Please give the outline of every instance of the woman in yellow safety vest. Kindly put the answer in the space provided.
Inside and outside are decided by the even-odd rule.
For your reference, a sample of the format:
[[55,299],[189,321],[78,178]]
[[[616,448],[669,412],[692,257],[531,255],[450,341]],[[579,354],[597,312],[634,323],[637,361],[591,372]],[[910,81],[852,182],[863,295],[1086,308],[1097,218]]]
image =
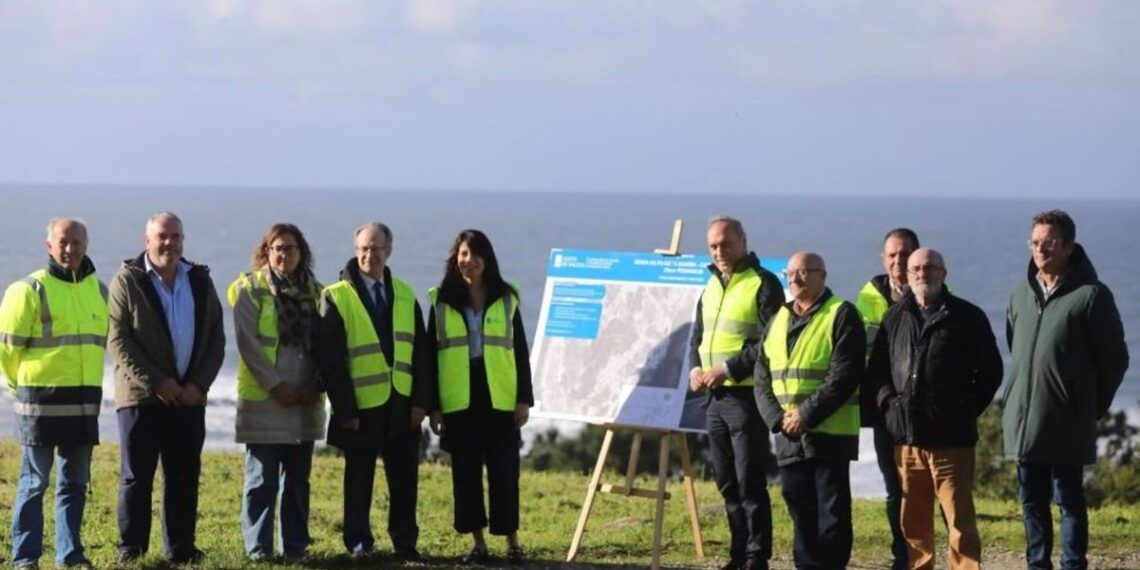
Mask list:
[[251,271],[243,273],[229,286],[228,299],[233,308],[236,339],[239,353],[236,424],[236,442],[246,444],[245,477],[241,513],[241,526],[246,554],[255,561],[274,558],[274,524],[276,504],[280,495],[282,550],[287,559],[303,559],[311,539],[308,530],[311,465],[314,441],[324,436],[325,402],[319,391],[312,350],[319,295],[322,288],[313,275],[311,250],[301,231],[294,224],[280,223],[271,226],[253,251]]
[[[502,278],[492,245],[484,233],[472,229],[461,231],[452,245],[441,284],[428,292],[431,306],[428,322],[428,336],[432,341],[438,368],[438,406],[431,416],[431,429],[441,436],[441,447],[451,454],[452,475],[455,510],[454,527],[458,532],[472,534],[473,548],[460,559],[463,564],[483,564],[491,559],[482,531],[489,524],[491,535],[506,535],[508,562],[519,564],[526,558],[518,539],[519,515],[520,428],[527,422],[533,399],[527,342],[519,307],[517,289]],[[490,518],[484,508],[482,474],[485,465],[488,475]]]

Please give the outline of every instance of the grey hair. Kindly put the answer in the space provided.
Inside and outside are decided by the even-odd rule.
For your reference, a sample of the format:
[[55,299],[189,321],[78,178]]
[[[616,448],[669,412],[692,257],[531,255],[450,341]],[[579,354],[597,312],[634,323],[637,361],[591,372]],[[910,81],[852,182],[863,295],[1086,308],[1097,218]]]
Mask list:
[[731,231],[732,231],[744,241],[746,241],[746,234],[743,225],[739,219],[726,215],[716,215],[709,220],[707,227],[710,228],[714,225],[720,223],[726,224]]
[[354,238],[359,236],[364,231],[368,229],[373,229],[382,232],[391,248],[393,239],[392,233],[390,229],[386,224],[380,222],[372,221],[363,224],[357,227],[354,232]]
[[177,215],[172,212],[166,211],[162,211],[153,214],[147,219],[146,228],[148,229],[155,224],[161,219],[168,218],[178,223],[179,227],[182,228],[183,224],[181,219]]
[[85,241],[87,239],[88,235],[86,224],[80,219],[78,218],[56,217],[58,218],[52,218],[48,223],[46,229],[46,240],[50,242],[52,240],[55,227],[60,223],[67,221],[77,225],[82,229]]

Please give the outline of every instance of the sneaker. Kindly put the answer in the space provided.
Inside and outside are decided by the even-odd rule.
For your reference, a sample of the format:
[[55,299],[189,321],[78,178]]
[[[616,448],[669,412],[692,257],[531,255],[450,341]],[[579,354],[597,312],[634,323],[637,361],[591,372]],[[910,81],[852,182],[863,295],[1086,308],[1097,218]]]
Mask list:
[[13,564],[13,568],[19,570],[38,570],[39,566],[38,562],[34,561],[28,562],[21,562]]
[[485,546],[473,546],[469,552],[461,557],[460,562],[465,565],[480,564],[485,564],[489,562],[491,558],[489,552]]
[[524,549],[520,546],[512,546],[508,548],[506,556],[509,563],[516,565],[524,564],[526,560],[526,555]]

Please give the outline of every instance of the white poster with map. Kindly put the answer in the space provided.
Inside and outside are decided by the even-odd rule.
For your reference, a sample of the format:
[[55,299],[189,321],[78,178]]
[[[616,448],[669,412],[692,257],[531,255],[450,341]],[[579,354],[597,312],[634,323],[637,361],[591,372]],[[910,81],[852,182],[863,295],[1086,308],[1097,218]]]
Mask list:
[[[691,326],[697,303],[708,277],[709,256],[665,256],[643,253],[556,249],[549,255],[547,279],[531,357],[535,399],[534,416],[642,427],[700,431],[704,429],[704,396],[687,395]],[[783,271],[787,260],[763,258],[762,265],[775,272]]]

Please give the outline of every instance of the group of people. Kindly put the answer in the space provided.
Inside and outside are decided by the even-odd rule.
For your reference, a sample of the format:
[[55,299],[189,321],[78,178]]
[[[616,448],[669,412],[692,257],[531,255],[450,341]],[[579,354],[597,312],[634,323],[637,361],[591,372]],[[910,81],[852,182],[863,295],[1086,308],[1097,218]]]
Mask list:
[[[776,277],[748,250],[744,228],[734,217],[716,217],[707,228],[711,275],[698,305],[691,345],[690,389],[708,391],[707,424],[716,481],[725,503],[731,538],[727,569],[766,569],[772,553],[772,516],[764,465],[773,433],[781,486],[794,531],[793,558],[797,569],[837,570],[848,566],[853,540],[849,462],[857,459],[859,427],[871,427],[887,494],[887,517],[892,534],[891,569],[934,569],[934,502],[940,505],[948,537],[947,563],[951,569],[980,569],[982,548],[973,501],[977,419],[992,402],[1003,378],[1003,362],[989,321],[982,309],[954,294],[946,282],[948,263],[938,251],[920,246],[916,232],[902,227],[886,233],[880,258],[885,272],[870,279],[852,304],[834,295],[826,285],[827,267],[819,254],[801,250],[790,257],[786,271],[790,301],[785,302]],[[1084,248],[1076,241],[1075,221],[1061,210],[1035,214],[1030,225],[1028,271],[1011,293],[1006,317],[1006,338],[1011,355],[1002,419],[1005,458],[1016,461],[1026,540],[1027,568],[1051,569],[1053,534],[1050,506],[1055,499],[1061,509],[1061,569],[1087,569],[1088,523],[1082,467],[1096,461],[1096,423],[1108,410],[1129,364],[1122,323],[1111,292],[1099,279]]]
[[[502,277],[490,239],[478,230],[463,230],[453,242],[439,287],[430,289],[426,322],[414,289],[388,268],[394,236],[386,225],[374,222],[357,227],[353,236],[354,252],[336,282],[324,287],[313,274],[313,253],[300,228],[288,223],[273,224],[253,249],[251,266],[227,288],[238,349],[236,440],[246,445],[240,524],[246,553],[251,560],[305,559],[309,545],[309,482],[314,442],[326,436],[326,410],[331,408],[326,437],[345,457],[342,542],[351,558],[367,561],[376,551],[370,517],[377,458],[382,458],[389,491],[388,530],[397,559],[420,562],[416,508],[422,422],[426,419],[451,457],[456,531],[472,535],[472,547],[459,561],[467,565],[492,559],[483,532],[506,536],[506,560],[521,564],[527,556],[518,539],[520,430],[533,403],[527,340],[520,313],[518,291]],[[47,265],[8,287],[0,307],[0,366],[11,391],[22,454],[17,496],[12,509],[12,563],[15,568],[36,568],[43,553],[43,497],[57,457],[55,560],[57,567],[91,567],[80,538],[93,445],[97,444],[105,350],[113,360],[121,462],[118,510],[118,561],[129,563],[147,554],[151,532],[153,480],[160,460],[163,472],[163,558],[176,564],[200,562],[196,530],[206,399],[225,354],[224,311],[207,267],[183,258],[184,226],[175,214],[163,211],[146,220],[143,253],[124,262],[108,287],[99,280],[87,252],[88,230],[78,219],[53,219],[47,227]],[[489,515],[483,499],[483,467],[488,470]],[[276,524],[280,525],[280,550],[275,550]]]

